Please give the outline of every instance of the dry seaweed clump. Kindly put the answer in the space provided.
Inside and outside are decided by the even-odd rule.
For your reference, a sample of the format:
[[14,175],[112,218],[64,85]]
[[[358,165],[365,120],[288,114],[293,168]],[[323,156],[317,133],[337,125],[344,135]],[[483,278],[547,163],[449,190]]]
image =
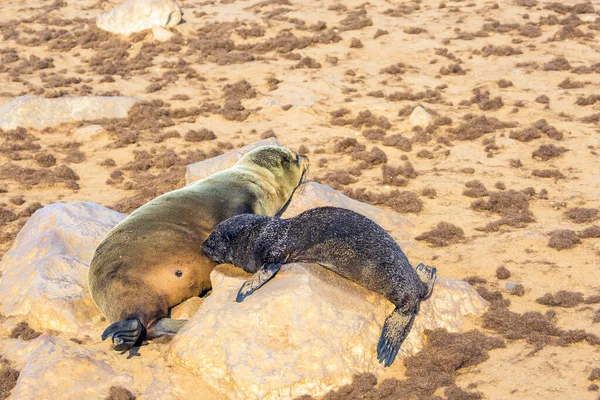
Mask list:
[[570,70],[573,68],[572,67],[568,61],[564,56],[558,56],[546,63],[545,62],[543,69],[546,71],[565,71]]
[[466,121],[462,123],[457,127],[449,129],[449,131],[453,136],[454,139],[461,140],[474,140],[486,134],[494,132],[500,129],[515,127],[517,123],[509,122],[504,122],[492,117],[489,118],[484,115],[477,116],[473,114],[467,114],[462,118]]
[[519,55],[523,53],[520,49],[516,48],[506,45],[501,46],[487,45],[482,48],[481,51],[483,57],[488,57],[492,55],[499,56],[508,56]]
[[600,338],[583,330],[563,330],[556,326],[556,314],[555,310],[549,310],[544,314],[537,312],[527,312],[520,314],[511,311],[507,308],[510,302],[503,299],[501,292],[490,292],[481,285],[477,290],[487,300],[491,302],[489,309],[483,316],[483,328],[493,330],[509,340],[519,340],[524,339],[530,344],[534,345],[534,349],[527,355],[531,355],[548,345],[554,345],[566,347],[573,343],[585,341],[592,345],[600,345]]
[[566,176],[562,174],[559,170],[553,169],[534,169],[532,172],[532,176],[534,176],[544,178],[554,178],[555,180],[556,181],[560,179],[566,179]]
[[480,199],[473,202],[470,207],[475,210],[488,211],[500,215],[501,219],[488,224],[484,228],[477,228],[486,232],[497,232],[502,225],[507,225],[513,227],[521,228],[525,226],[529,223],[535,221],[533,214],[529,209],[529,200],[527,195],[523,192],[513,190],[503,191],[491,192],[487,201]]
[[594,226],[589,227],[578,233],[578,236],[583,239],[594,238],[600,238],[600,226],[596,225],[592,225]]
[[543,296],[536,299],[536,303],[544,305],[554,307],[572,308],[584,302],[584,299],[582,294],[578,292],[566,291],[562,290],[555,293],[547,293]]
[[432,247],[445,247],[452,244],[463,242],[465,238],[463,229],[457,226],[447,222],[439,222],[435,228],[416,237],[415,239],[425,241],[432,245]]
[[466,71],[457,63],[454,63],[440,69],[440,74],[445,75],[466,75]]
[[510,278],[511,274],[509,270],[505,267],[503,266],[501,266],[497,268],[496,273],[496,277],[499,279],[504,280]]
[[369,169],[373,167],[387,162],[387,158],[386,154],[382,150],[377,147],[373,147],[370,151],[355,149],[351,154],[353,160],[359,160],[363,162],[360,164],[361,168],[365,168]]
[[11,338],[19,339],[27,341],[35,339],[41,335],[41,333],[36,331],[31,328],[27,322],[23,321],[15,326],[12,330],[10,334]]
[[582,82],[572,80],[568,77],[558,84],[559,88],[564,89],[576,89],[584,87],[586,85]]
[[350,125],[357,129],[362,127],[371,128],[375,126],[382,129],[387,130],[391,128],[391,124],[387,118],[383,116],[377,116],[368,110],[360,111],[354,119],[345,117],[346,115],[350,114],[350,111],[346,109],[340,109],[330,113],[332,117],[331,124],[337,126],[341,126]]
[[393,134],[395,135],[386,136],[383,140],[383,145],[396,148],[403,151],[408,152],[412,151],[412,142],[407,138],[400,134]]
[[580,224],[583,223],[587,223],[592,222],[598,219],[598,215],[599,213],[598,209],[592,208],[583,208],[575,207],[567,210],[563,215],[567,218],[572,222]]
[[57,183],[64,183],[66,187],[75,190],[79,189],[79,185],[75,182],[81,178],[70,168],[64,165],[58,166],[51,170],[46,168],[41,169],[25,168],[15,164],[8,163],[0,167],[0,179],[13,180],[18,182],[28,188],[36,185],[45,184],[51,186]]
[[473,198],[478,198],[483,197],[488,195],[488,192],[484,185],[478,180],[473,180],[466,183],[465,185],[467,189],[463,191],[463,195]]
[[198,142],[217,139],[216,138],[216,136],[213,131],[209,130],[205,128],[202,128],[202,129],[198,131],[192,130],[188,131],[185,135],[183,139],[189,142]]
[[0,356],[0,400],[7,399],[10,395],[11,390],[15,387],[20,373],[16,370],[10,367],[8,360]]
[[[419,353],[404,359],[407,379],[403,380],[392,378],[384,380],[378,384],[375,376],[371,374],[366,374],[355,375],[351,384],[326,394],[322,400],[355,400],[364,399],[375,400],[420,399],[431,398],[438,388],[445,387],[445,394],[450,399],[478,399],[482,398],[481,394],[464,391],[454,384],[454,380],[461,369],[477,365],[489,359],[489,350],[506,347],[503,340],[496,337],[490,337],[476,330],[463,333],[450,333],[443,329],[435,330],[426,330],[427,344]],[[307,396],[302,400],[311,398]]]
[[407,185],[408,183],[407,179],[415,179],[418,175],[413,166],[409,161],[406,161],[404,165],[395,168],[387,165],[382,165],[383,184],[397,186],[402,187]]
[[532,158],[543,161],[547,161],[553,158],[560,157],[563,153],[569,150],[564,147],[558,147],[551,144],[545,144],[547,145],[542,145],[536,150],[532,154]]
[[129,390],[121,386],[111,386],[109,390],[109,395],[104,399],[107,400],[136,400],[136,396]]
[[341,190],[343,186],[355,183],[357,180],[347,171],[338,170],[336,171],[327,172],[324,176],[318,177],[314,177],[316,182],[325,184],[331,187],[336,190]]
[[395,211],[401,213],[418,213],[423,210],[423,203],[414,192],[408,191],[401,191],[395,190],[385,193],[378,194],[367,190],[363,188],[355,189],[344,189],[342,193],[356,200],[374,205],[381,205],[389,207]]
[[565,230],[556,230],[552,232],[548,244],[549,247],[554,248],[559,251],[561,250],[573,248],[577,245],[582,243],[580,238],[574,231],[563,229]]
[[223,107],[221,108],[220,112],[227,120],[236,121],[245,121],[251,113],[251,111],[246,109],[242,104],[240,100],[256,98],[257,93],[246,80],[241,80],[233,84],[228,84],[223,87],[224,101]]

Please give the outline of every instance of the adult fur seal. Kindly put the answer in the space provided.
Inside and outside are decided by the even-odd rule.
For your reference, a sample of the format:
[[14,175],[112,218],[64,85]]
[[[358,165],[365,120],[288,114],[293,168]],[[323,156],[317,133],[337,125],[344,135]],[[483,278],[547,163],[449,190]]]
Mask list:
[[220,223],[203,244],[204,255],[219,263],[234,264],[255,275],[243,284],[235,301],[240,302],[270,280],[278,271],[283,263],[301,262],[316,263],[389,299],[396,307],[385,321],[377,348],[378,360],[387,367],[392,364],[401,345],[411,329],[415,317],[419,310],[420,302],[430,296],[435,282],[436,269],[420,264],[414,270],[399,246],[385,230],[369,219],[350,210],[332,207],[322,207],[309,210],[289,219],[250,215],[240,215]]
[[97,248],[89,268],[89,287],[93,300],[111,324],[102,335],[103,340],[111,336],[116,350],[126,350],[147,337],[156,337],[177,332],[186,321],[167,318],[170,308],[193,296],[197,296],[211,287],[209,275],[216,263],[203,256],[201,244],[218,223],[239,214],[280,215],[286,208],[297,187],[303,183],[308,164],[308,158],[284,147],[264,146],[249,152],[230,169],[215,174],[181,189],[172,191],[155,198],[132,213],[110,231]]

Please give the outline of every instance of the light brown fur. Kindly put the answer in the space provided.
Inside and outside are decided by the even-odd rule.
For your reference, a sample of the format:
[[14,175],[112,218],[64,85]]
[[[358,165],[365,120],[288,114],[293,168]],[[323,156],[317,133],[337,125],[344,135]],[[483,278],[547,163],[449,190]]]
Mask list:
[[[139,319],[152,337],[152,328],[157,321],[167,316],[170,308],[191,297],[198,295],[211,287],[209,276],[215,264],[202,255],[202,243],[218,223],[232,216],[248,212],[263,215],[274,215],[282,208],[295,189],[299,185],[308,166],[308,159],[284,147],[265,146],[248,153],[232,168],[210,176],[181,189],[166,193],[149,202],[136,210],[110,231],[98,247],[90,266],[89,277],[89,286],[92,298],[110,323],[121,320]],[[181,278],[175,275],[178,270],[182,272]]]

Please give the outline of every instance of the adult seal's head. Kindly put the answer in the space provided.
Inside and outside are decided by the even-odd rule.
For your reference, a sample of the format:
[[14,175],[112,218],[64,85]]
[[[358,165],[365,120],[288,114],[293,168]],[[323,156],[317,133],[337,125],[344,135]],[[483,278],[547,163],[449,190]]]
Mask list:
[[278,215],[282,213],[296,190],[304,181],[308,165],[308,158],[284,147],[264,146],[249,152],[230,169],[217,173],[183,188],[161,195],[136,210],[111,230],[97,248],[89,269],[89,288],[93,300],[111,324],[102,335],[103,339],[111,337],[117,349],[127,349],[146,338],[176,333],[184,322],[167,318],[170,308],[211,288],[209,275],[215,264],[204,256],[201,249],[202,243],[218,223],[239,214]]

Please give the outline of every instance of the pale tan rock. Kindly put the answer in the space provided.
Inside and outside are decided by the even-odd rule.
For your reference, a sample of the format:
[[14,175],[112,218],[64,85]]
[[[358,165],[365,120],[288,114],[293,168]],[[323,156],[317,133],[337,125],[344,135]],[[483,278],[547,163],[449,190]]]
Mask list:
[[124,218],[123,214],[93,203],[85,202],[58,203],[47,206],[35,212],[18,234],[11,248],[4,256],[0,264],[2,275],[0,279],[0,312],[9,316],[20,315],[25,316],[32,327],[41,331],[53,330],[70,333],[79,337],[86,335],[96,335],[101,314],[89,295],[87,280],[88,268],[96,247],[111,228]]
[[114,385],[126,387],[132,384],[133,379],[130,375],[116,373],[109,364],[106,355],[100,351],[92,350],[68,340],[43,335],[30,344],[38,347],[29,356],[21,369],[17,384],[12,391],[11,399],[81,399],[104,398],[108,395],[110,387]]
[[147,29],[149,29],[156,25],[160,27],[170,27],[175,26],[181,22],[182,14],[180,7],[174,0],[128,0],[111,11],[100,14],[96,19],[96,23],[99,28],[113,33],[127,35]]
[[152,27],[153,37],[154,40],[162,42],[168,41],[170,39],[174,36],[174,34],[168,30],[162,27],[157,25],[153,25]]
[[256,148],[269,145],[274,146],[281,146],[280,142],[275,138],[268,138],[250,144],[241,148],[233,150],[222,155],[188,165],[186,167],[186,184],[189,184],[226,169],[230,168],[246,154]]
[[432,122],[432,118],[428,112],[421,106],[416,106],[409,118],[409,122],[414,126],[419,126],[424,127],[428,125]]
[[[350,382],[353,375],[360,372],[382,373],[383,368],[376,360],[376,347],[384,320],[394,307],[388,300],[317,265],[290,264],[284,266],[276,277],[242,303],[235,303],[235,297],[241,285],[250,275],[235,267],[226,265],[219,266],[211,275],[213,292],[171,343],[170,352],[174,359],[194,372],[218,390],[235,399],[269,399],[290,398],[306,394],[318,396]],[[454,332],[459,331],[466,314],[481,314],[487,304],[467,283],[439,278],[431,298],[421,304],[421,310],[409,335],[402,346],[399,357],[414,353],[423,347],[423,331],[427,329],[444,328]]]
[[105,129],[103,126],[94,124],[95,125],[88,125],[84,127],[78,128],[75,132],[75,134],[83,136],[92,136],[94,135],[105,131]]
[[95,96],[73,97],[47,98],[35,95],[23,95],[0,107],[0,129],[14,129],[18,127],[29,127],[39,129],[55,126],[64,123],[76,121],[93,120],[105,118],[122,118],[126,117],[130,108],[136,103],[138,99],[119,96]]
[[174,319],[188,319],[192,317],[195,312],[199,309],[203,302],[204,298],[197,297],[193,297],[186,300],[180,304],[174,307],[170,311],[170,317]]

